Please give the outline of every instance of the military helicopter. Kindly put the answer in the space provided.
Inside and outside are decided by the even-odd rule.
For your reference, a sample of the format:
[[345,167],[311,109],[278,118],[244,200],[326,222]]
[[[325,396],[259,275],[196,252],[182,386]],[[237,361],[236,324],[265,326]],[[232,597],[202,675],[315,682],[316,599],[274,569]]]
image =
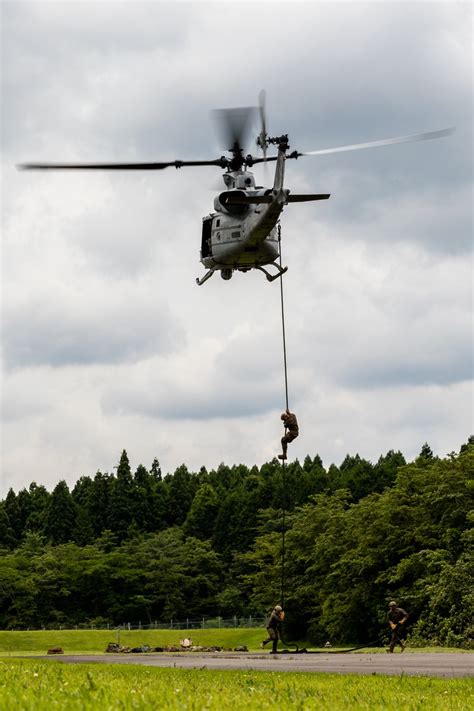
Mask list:
[[[218,270],[224,280],[229,280],[235,271],[246,272],[253,269],[261,270],[270,282],[284,275],[287,269],[276,262],[280,255],[279,228],[280,215],[287,204],[328,199],[331,195],[326,193],[304,194],[293,194],[284,185],[285,162],[289,159],[362,149],[393,144],[433,139],[448,135],[455,129],[450,128],[369,142],[305,152],[294,151],[290,153],[288,134],[269,136],[266,129],[265,92],[261,91],[258,106],[216,110],[215,114],[222,128],[228,151],[231,155],[209,160],[132,163],[29,163],[20,165],[19,169],[48,170],[80,169],[133,170],[161,170],[171,166],[179,169],[184,167],[215,166],[225,170],[223,179],[226,189],[214,198],[214,211],[202,218],[200,261],[208,271],[203,277],[195,279],[198,285],[202,285]],[[273,187],[267,188],[256,185],[254,175],[248,169],[256,164],[276,161]],[[260,117],[260,131],[256,143],[263,155],[256,158],[250,154],[244,156],[244,147],[249,128],[257,111]],[[277,156],[268,156],[267,151],[270,146],[277,146]]]

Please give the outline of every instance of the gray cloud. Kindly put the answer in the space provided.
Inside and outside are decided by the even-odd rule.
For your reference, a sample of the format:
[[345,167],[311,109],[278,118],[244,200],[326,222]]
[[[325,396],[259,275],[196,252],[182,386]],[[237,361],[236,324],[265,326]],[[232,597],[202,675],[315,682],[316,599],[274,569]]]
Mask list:
[[183,331],[171,316],[168,308],[143,301],[127,301],[125,291],[120,301],[91,304],[87,293],[69,295],[69,302],[55,300],[53,295],[49,294],[33,302],[28,301],[8,310],[4,317],[4,348],[6,363],[9,368],[48,364],[54,367],[78,364],[133,362],[156,353],[173,351],[183,343]]
[[170,388],[162,387],[151,393],[148,389],[139,390],[126,387],[114,388],[103,397],[102,403],[105,414],[136,414],[154,419],[169,420],[228,420],[238,418],[251,418],[278,408],[281,403],[281,394],[273,383],[255,385],[250,383],[226,382],[220,383],[217,379],[214,384],[202,385],[194,388],[181,387],[176,382]]
[[275,349],[273,357],[260,358],[262,341],[273,345],[263,327],[263,334],[252,330],[234,334],[216,351],[216,343],[203,341],[201,346],[174,358],[150,362],[147,368],[135,373],[131,379],[112,384],[103,395],[102,404],[105,413],[132,413],[155,419],[176,420],[193,420],[251,418],[281,407],[282,399],[280,365],[280,349]]

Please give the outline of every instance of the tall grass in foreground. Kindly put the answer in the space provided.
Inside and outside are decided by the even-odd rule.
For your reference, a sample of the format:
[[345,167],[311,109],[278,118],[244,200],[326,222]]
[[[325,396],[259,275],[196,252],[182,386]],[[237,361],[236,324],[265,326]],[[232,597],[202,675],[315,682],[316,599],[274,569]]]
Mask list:
[[276,709],[310,711],[314,709],[336,711],[343,709],[380,709],[398,711],[430,710],[463,711],[474,707],[474,691],[471,679],[437,679],[418,677],[349,676],[283,672],[185,670],[107,665],[64,665],[55,660],[47,661],[23,660],[0,660],[0,708],[4,711],[48,711],[52,709],[90,711],[153,709],[193,711],[263,711]]

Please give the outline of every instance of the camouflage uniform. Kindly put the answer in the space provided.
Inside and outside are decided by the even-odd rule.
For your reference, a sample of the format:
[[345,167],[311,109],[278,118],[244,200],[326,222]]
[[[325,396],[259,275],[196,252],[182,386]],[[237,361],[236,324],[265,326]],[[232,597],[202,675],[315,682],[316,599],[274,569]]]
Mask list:
[[266,627],[269,635],[267,639],[262,642],[262,649],[267,643],[272,642],[272,653],[275,654],[277,653],[277,649],[278,641],[280,637],[280,624],[283,618],[284,614],[280,606],[277,611],[276,607],[272,612]]
[[393,654],[394,648],[398,643],[401,647],[401,651],[403,651],[405,646],[401,638],[401,634],[404,623],[408,617],[408,613],[401,608],[400,608],[390,604],[387,616],[392,631],[389,646],[389,652]]
[[299,429],[297,419],[295,415],[288,410],[280,416],[283,421],[285,429],[285,435],[281,438],[282,450],[282,455],[278,455],[280,459],[286,459],[287,455],[287,445],[299,436]]

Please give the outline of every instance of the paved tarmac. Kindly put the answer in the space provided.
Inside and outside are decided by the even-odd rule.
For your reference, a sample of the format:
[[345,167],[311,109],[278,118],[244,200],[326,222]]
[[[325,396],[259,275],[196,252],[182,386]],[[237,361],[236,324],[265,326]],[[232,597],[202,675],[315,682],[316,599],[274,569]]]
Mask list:
[[157,667],[246,670],[313,672],[352,674],[408,675],[453,678],[474,676],[474,654],[466,653],[425,653],[361,654],[354,653],[282,654],[274,655],[258,653],[187,653],[159,653],[84,655],[68,655],[41,657],[65,663],[91,663],[133,664]]

